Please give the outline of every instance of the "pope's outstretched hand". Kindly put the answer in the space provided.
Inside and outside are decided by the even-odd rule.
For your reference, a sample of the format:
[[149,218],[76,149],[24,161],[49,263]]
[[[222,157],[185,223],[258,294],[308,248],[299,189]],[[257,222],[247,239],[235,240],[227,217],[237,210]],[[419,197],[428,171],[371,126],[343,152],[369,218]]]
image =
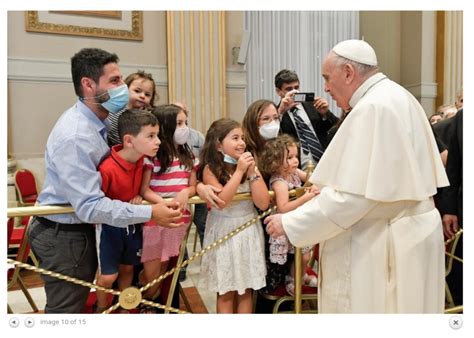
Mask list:
[[276,238],[280,236],[285,234],[282,223],[282,214],[277,214],[269,216],[263,221],[266,225],[266,230],[269,235],[274,238]]

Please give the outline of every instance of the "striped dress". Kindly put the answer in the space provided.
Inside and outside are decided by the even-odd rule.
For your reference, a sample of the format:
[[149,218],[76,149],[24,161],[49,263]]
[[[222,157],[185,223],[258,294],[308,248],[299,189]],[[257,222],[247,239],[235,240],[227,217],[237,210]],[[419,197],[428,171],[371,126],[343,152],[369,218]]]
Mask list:
[[[171,257],[178,256],[180,247],[191,221],[189,209],[187,206],[182,219],[183,225],[177,228],[168,228],[157,225],[152,221],[146,222],[143,231],[143,246],[141,260],[145,262],[160,258],[163,261],[167,261]],[[163,198],[174,197],[182,190],[189,187],[189,182],[192,170],[187,170],[176,157],[169,167],[164,173],[158,174],[161,168],[159,160],[155,158],[152,160],[145,158],[144,165],[146,169],[151,169],[152,173],[150,183],[150,188]],[[194,159],[194,163],[193,170],[197,170],[198,163],[198,159]]]

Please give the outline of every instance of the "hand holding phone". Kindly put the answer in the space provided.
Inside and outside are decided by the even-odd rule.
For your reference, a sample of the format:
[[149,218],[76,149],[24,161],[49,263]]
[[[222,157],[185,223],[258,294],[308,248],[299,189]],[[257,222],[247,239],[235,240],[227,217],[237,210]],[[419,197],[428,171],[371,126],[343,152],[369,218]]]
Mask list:
[[293,99],[296,102],[313,102],[315,97],[315,93],[313,92],[300,92],[294,94]]

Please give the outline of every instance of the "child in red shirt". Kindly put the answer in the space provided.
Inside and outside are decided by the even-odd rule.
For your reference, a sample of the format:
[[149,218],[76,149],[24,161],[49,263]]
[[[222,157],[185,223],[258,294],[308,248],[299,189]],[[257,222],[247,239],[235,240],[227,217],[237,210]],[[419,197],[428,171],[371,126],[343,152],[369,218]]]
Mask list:
[[[98,169],[102,178],[102,190],[107,197],[136,204],[141,204],[143,198],[139,195],[141,186],[144,156],[154,156],[159,149],[160,141],[158,137],[159,129],[158,121],[154,115],[148,112],[139,110],[126,110],[120,117],[118,123],[119,134],[123,143],[112,147],[111,154],[100,164]],[[140,263],[142,244],[142,224],[128,225],[125,229],[106,224],[97,224],[96,229],[96,236],[99,266],[99,272],[96,283],[109,289],[118,278],[118,289],[122,290],[131,285],[133,277],[133,266]],[[100,313],[107,309],[110,305],[107,299],[107,294],[102,291],[97,291],[97,301],[95,312]]]

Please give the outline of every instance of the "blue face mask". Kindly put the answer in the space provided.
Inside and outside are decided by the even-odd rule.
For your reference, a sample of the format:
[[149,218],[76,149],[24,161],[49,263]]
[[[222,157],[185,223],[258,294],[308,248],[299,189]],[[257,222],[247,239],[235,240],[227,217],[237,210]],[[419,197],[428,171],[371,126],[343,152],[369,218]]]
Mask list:
[[123,85],[110,89],[108,89],[109,99],[100,104],[111,113],[114,114],[120,111],[128,104],[129,100],[129,91],[127,85],[123,83]]
[[223,154],[223,160],[224,162],[230,164],[235,165],[239,162],[237,160],[230,156],[224,153]]
[[106,110],[113,114],[114,114],[120,111],[128,104],[129,100],[129,93],[128,88],[126,84],[123,84],[117,87],[109,89],[105,92],[99,95],[93,97],[81,98],[82,101],[96,98],[96,99],[108,94],[109,98],[106,101],[98,103],[102,105]]

